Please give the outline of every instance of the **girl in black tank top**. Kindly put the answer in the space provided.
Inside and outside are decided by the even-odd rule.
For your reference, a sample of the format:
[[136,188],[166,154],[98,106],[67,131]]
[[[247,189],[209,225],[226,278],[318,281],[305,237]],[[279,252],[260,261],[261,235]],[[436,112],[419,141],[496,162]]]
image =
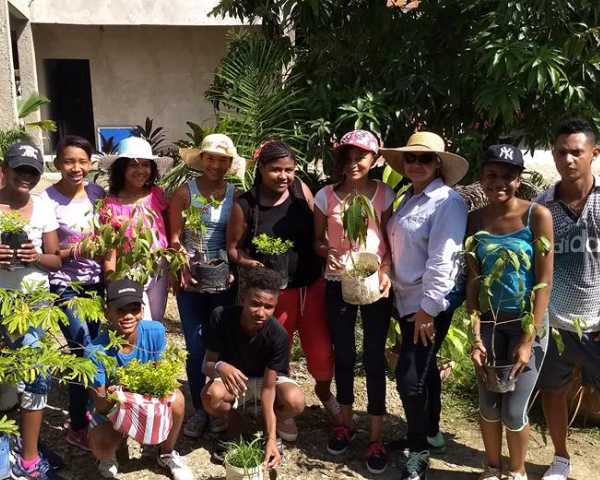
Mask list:
[[[288,251],[288,284],[286,289],[281,291],[275,316],[288,332],[291,346],[294,331],[298,329],[303,349],[307,358],[308,369],[316,381],[315,392],[336,422],[339,416],[339,406],[329,390],[333,374],[333,353],[325,313],[325,290],[322,276],[323,261],[316,253],[313,246],[314,236],[313,197],[309,189],[295,177],[295,156],[288,146],[280,142],[272,141],[263,144],[256,155],[257,165],[253,188],[239,197],[234,204],[227,229],[227,248],[231,262],[242,268],[255,268],[263,266],[257,259],[252,239],[262,233],[292,241],[294,246]],[[286,429],[293,430],[295,426],[287,424]]]

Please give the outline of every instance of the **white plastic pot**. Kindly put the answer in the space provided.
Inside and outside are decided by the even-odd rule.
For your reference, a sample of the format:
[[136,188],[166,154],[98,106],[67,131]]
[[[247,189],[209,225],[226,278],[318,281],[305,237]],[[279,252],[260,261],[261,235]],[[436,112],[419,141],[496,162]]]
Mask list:
[[264,480],[264,470],[262,465],[249,469],[245,469],[233,466],[226,462],[225,461],[226,480]]
[[[376,254],[365,252],[353,252],[345,262],[345,271],[342,275],[341,282],[343,300],[347,303],[357,305],[365,305],[373,303],[381,298],[381,293],[379,287],[379,260]],[[364,278],[357,278],[345,273],[352,271],[356,265],[369,269],[374,270],[374,273]]]

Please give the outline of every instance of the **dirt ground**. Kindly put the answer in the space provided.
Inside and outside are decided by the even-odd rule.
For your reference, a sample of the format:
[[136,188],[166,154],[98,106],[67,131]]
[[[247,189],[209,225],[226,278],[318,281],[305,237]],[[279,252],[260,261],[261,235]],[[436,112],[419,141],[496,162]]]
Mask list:
[[[284,464],[271,474],[271,478],[314,480],[378,478],[382,480],[399,478],[399,470],[394,457],[383,475],[373,476],[366,470],[363,457],[368,442],[365,387],[364,378],[358,377],[355,386],[359,432],[349,452],[336,458],[331,457],[325,449],[329,432],[325,415],[312,391],[312,382],[301,361],[292,365],[292,375],[305,390],[308,407],[297,421],[300,432],[298,443],[286,445]],[[476,413],[450,399],[444,402],[443,429],[448,441],[447,453],[432,459],[429,479],[476,480],[483,458],[483,447],[478,428]],[[64,480],[99,479],[93,459],[89,454],[67,444],[64,440],[63,424],[67,418],[65,389],[56,388],[51,396],[41,439],[65,459],[66,466],[60,473]],[[572,479],[583,480],[600,478],[600,434],[589,430],[573,429],[569,442],[574,465]],[[190,440],[182,435],[178,447],[180,454],[185,456],[197,479],[224,479],[224,467],[211,462],[210,451],[214,438],[207,434],[201,440]],[[151,449],[141,451],[138,445],[129,441],[129,460],[121,463],[120,476],[123,480],[164,479],[170,478],[154,462],[155,451]],[[537,424],[531,436],[527,469],[530,479],[539,479],[552,457],[551,441],[542,435]],[[393,382],[389,380],[387,401],[389,412],[385,420],[385,440],[397,438],[405,432],[402,407]],[[170,340],[182,343],[178,319],[167,322]],[[245,429],[249,431],[256,427],[256,419],[251,408],[248,414]],[[171,319],[177,318],[171,301],[169,309]],[[188,394],[186,386],[183,391]]]

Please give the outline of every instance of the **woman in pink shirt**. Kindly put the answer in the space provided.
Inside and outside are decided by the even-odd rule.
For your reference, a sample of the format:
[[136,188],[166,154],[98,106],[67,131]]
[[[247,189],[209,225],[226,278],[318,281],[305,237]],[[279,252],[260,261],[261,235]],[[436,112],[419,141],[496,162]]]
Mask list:
[[[102,209],[101,221],[131,222],[127,235],[133,235],[134,226],[141,220],[146,228],[152,232],[152,251],[168,247],[166,212],[168,207],[167,199],[162,189],[155,185],[159,175],[156,156],[152,154],[151,147],[146,140],[136,137],[128,137],[120,142],[117,159],[110,165],[109,192]],[[144,289],[144,308],[145,318],[159,321],[163,320],[167,299],[169,282],[167,273],[159,273],[148,281]],[[113,251],[111,256],[104,260],[104,271],[107,278],[115,271],[119,252]]]
[[343,260],[351,250],[351,246],[343,230],[341,217],[345,199],[356,192],[370,198],[380,224],[369,221],[365,250],[378,255],[380,262],[379,278],[382,297],[374,303],[361,306],[361,318],[363,322],[363,358],[367,380],[368,410],[370,417],[370,438],[367,453],[367,468],[372,473],[382,473],[387,465],[387,454],[382,442],[383,416],[385,412],[386,381],[384,351],[391,313],[391,305],[389,297],[391,261],[385,233],[385,227],[390,216],[395,194],[391,188],[381,182],[369,179],[368,174],[375,160],[380,144],[372,133],[362,130],[357,130],[345,134],[336,149],[336,165],[342,181],[319,190],[315,197],[315,248],[319,254],[327,259],[325,277],[326,287],[327,314],[335,355],[335,376],[338,402],[341,406],[343,423],[335,427],[327,448],[330,454],[339,455],[347,450],[355,434],[355,427],[352,417],[354,370],[356,358],[356,350],[354,333],[358,307],[345,302],[342,297],[340,279]]

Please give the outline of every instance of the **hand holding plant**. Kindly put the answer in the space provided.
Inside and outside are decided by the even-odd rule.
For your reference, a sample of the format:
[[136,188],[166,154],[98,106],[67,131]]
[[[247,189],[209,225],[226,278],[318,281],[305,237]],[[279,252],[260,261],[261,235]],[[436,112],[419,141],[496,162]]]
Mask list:
[[228,363],[223,362],[219,364],[217,372],[222,380],[224,385],[228,391],[230,393],[236,397],[238,397],[246,391],[248,378],[238,369]]
[[26,263],[36,263],[39,259],[40,255],[35,248],[32,242],[28,241],[27,243],[21,245],[21,248],[16,251],[17,257],[21,262]]
[[516,346],[513,355],[514,360],[514,364],[509,376],[509,379],[512,379],[518,376],[528,364],[532,353],[533,340],[523,340]]
[[277,446],[276,440],[273,438],[269,438],[266,443],[265,447],[264,460],[264,466],[269,469],[275,468],[280,465],[281,459],[281,455]]

